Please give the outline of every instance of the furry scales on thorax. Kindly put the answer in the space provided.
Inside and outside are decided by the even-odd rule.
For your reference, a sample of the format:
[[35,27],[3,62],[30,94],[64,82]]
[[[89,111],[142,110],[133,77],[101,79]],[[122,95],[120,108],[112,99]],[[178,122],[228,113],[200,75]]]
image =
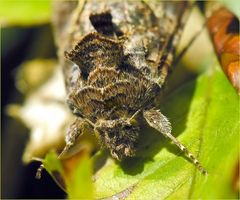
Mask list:
[[[112,156],[119,160],[128,157],[135,156],[140,132],[140,124],[139,119],[143,120],[151,126],[173,141],[191,159],[200,170],[204,171],[198,161],[171,133],[171,126],[168,120],[157,108],[157,98],[174,60],[176,47],[179,42],[182,29],[189,12],[189,3],[184,1],[175,2],[175,1],[163,2],[155,4],[150,2],[152,10],[148,4],[141,1],[119,1],[115,0],[107,1],[88,0],[83,4],[79,4],[73,13],[67,33],[60,32],[68,26],[61,26],[57,35],[65,39],[65,44],[58,40],[60,61],[63,67],[68,94],[67,104],[78,119],[71,125],[66,138],[66,146],[61,155],[65,153],[74,145],[81,134],[86,124],[90,126],[104,148],[109,149]],[[66,59],[62,59],[63,53]],[[64,24],[62,21],[57,24]]]

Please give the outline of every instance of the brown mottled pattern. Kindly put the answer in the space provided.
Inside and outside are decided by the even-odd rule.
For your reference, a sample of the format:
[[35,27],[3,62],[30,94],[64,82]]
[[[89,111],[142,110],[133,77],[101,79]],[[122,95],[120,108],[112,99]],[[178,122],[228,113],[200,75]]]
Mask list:
[[81,39],[74,47],[70,52],[65,52],[65,57],[77,64],[81,68],[82,72],[87,74],[92,71],[91,70],[96,68],[98,66],[108,66],[113,67],[119,65],[123,55],[122,44],[121,46],[121,41],[117,40],[110,39],[106,37],[101,36],[100,34],[96,33],[93,32],[88,34]]
[[[98,67],[90,73],[88,77],[88,81],[87,83],[88,85],[92,85],[94,87],[102,87],[107,85],[118,80],[119,76],[119,72],[112,68],[108,68]],[[105,81],[102,81],[103,80]]]
[[129,157],[135,156],[140,132],[140,126],[141,120],[157,130],[170,139],[185,153],[202,172],[205,172],[199,162],[171,133],[171,125],[167,118],[156,108],[156,101],[170,69],[174,59],[176,46],[179,42],[181,34],[184,24],[189,12],[189,3],[184,1],[164,1],[154,5],[149,1],[150,6],[142,1],[119,1],[115,0],[107,1],[88,0],[85,4],[77,8],[73,15],[76,23],[70,28],[69,35],[69,42],[64,49],[59,51],[65,51],[66,60],[73,63],[71,74],[65,74],[68,92],[67,103],[69,107],[76,116],[76,121],[70,128],[66,138],[66,146],[61,155],[67,152],[71,148],[82,131],[82,122],[88,123],[92,130],[95,134],[102,146],[108,149],[113,157],[119,160]]

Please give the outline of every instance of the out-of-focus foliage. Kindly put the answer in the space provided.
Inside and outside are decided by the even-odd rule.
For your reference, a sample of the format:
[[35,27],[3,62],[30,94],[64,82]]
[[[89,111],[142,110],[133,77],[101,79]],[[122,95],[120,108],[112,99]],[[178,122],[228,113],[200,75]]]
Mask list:
[[240,5],[239,0],[220,0],[218,1],[222,3],[227,7],[238,16],[239,19],[240,17]]
[[23,160],[26,164],[31,161],[32,157],[42,157],[51,149],[57,148],[62,148],[64,144],[64,136],[69,123],[71,123],[72,116],[69,110],[65,105],[64,99],[65,97],[65,89],[63,77],[61,70],[56,65],[56,61],[40,59],[42,60],[35,60],[24,63],[18,71],[17,76],[17,87],[27,95],[26,99],[23,105],[12,104],[7,106],[6,110],[9,115],[18,119],[24,123],[31,131],[29,141],[26,146],[23,156]]
[[51,0],[1,0],[0,3],[0,22],[1,26],[13,26],[11,25],[24,26],[37,25],[50,22],[51,10]]
[[19,68],[16,79],[17,79],[16,83],[17,89],[23,93],[28,94],[33,91],[35,90],[45,82],[51,77],[54,71],[57,66],[57,62],[56,60],[48,59],[50,60],[37,59],[39,60],[35,60],[29,61],[25,63]]
[[224,7],[222,7],[213,12],[213,14],[207,19],[207,27],[212,39],[212,42],[215,48],[215,51],[218,57],[221,66],[226,75],[233,86],[237,91],[240,95],[240,46],[239,19],[230,11]]
[[54,152],[50,152],[50,153],[46,155],[45,159],[42,161],[45,167],[49,173],[60,187],[67,191],[68,197],[71,199],[94,199],[93,185],[92,178],[92,162],[89,157],[89,152],[87,148],[85,148],[74,156],[70,158],[64,159],[59,160]]
[[80,161],[80,162],[77,163],[76,168],[73,169],[72,175],[70,181],[68,181],[67,187],[68,197],[71,199],[95,199],[93,193],[92,170],[92,163],[87,154],[83,155]]

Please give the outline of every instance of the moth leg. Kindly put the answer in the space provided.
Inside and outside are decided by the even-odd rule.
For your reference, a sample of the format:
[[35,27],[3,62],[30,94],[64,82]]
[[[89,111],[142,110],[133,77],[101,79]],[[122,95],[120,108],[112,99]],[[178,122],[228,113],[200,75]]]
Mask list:
[[80,136],[81,136],[86,128],[86,125],[90,125],[89,124],[87,121],[80,118],[76,118],[76,119],[70,126],[67,132],[65,139],[66,144],[64,148],[58,157],[59,158],[61,158],[68,155],[68,154],[74,145],[76,145]]
[[[83,133],[86,128],[86,124],[93,126],[86,120],[84,120],[80,118],[76,118],[76,120],[71,124],[69,128],[65,139],[66,145],[63,150],[58,157],[59,159],[65,156],[67,156],[71,148],[77,143],[78,139]],[[42,172],[45,168],[43,164],[41,164],[39,168],[37,170],[35,177],[36,179],[40,179],[41,177]]]
[[144,117],[150,126],[155,129],[162,133],[165,137],[169,138],[174,144],[180,148],[180,150],[184,152],[185,154],[203,174],[207,174],[207,172],[203,167],[195,156],[191,153],[189,151],[186,147],[182,144],[171,134],[171,129],[172,131],[171,125],[167,118],[158,110],[152,109],[145,111],[143,114]]

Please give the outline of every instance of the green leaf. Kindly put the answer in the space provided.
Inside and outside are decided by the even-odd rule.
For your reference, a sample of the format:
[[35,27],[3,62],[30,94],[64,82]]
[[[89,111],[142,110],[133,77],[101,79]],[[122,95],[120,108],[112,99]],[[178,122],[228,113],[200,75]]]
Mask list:
[[65,191],[67,192],[69,199],[94,199],[93,185],[92,180],[92,162],[89,158],[88,151],[85,152],[67,159],[63,159],[59,160],[57,154],[54,152],[49,152],[46,156],[43,162],[44,166],[48,172],[53,178],[58,185]]
[[50,21],[51,11],[51,0],[1,0],[0,3],[0,22],[1,26],[18,25],[24,26],[29,25],[36,25],[46,23]]
[[67,186],[68,198],[73,199],[94,199],[93,192],[92,174],[92,163],[88,156],[86,155],[85,154],[77,166],[74,173],[73,172],[73,177],[72,181],[69,181]]
[[47,154],[43,162],[45,167],[50,174],[51,174],[56,171],[60,173],[61,175],[63,174],[63,170],[60,160],[59,161],[55,152],[51,151],[51,152]]
[[97,171],[95,184],[96,188],[96,198],[103,198],[107,197],[133,199],[172,199],[201,198],[215,199],[218,198],[237,198],[237,193],[233,191],[232,180],[238,157],[239,147],[239,98],[221,70],[213,70],[182,86],[176,91],[164,99],[161,106],[161,111],[169,118],[172,123],[173,129],[173,134],[184,144],[188,147],[190,151],[198,157],[202,165],[209,171],[207,176],[200,173],[192,163],[169,141],[153,130],[145,129],[143,134],[141,148],[139,154],[136,158],[128,159],[122,163],[118,163],[112,159],[108,159],[104,166]]
[[57,155],[54,151],[50,151],[45,157],[45,159],[43,161],[44,167],[51,176],[58,186],[64,190],[65,186],[64,179],[63,181],[64,173],[63,168],[61,163]]

